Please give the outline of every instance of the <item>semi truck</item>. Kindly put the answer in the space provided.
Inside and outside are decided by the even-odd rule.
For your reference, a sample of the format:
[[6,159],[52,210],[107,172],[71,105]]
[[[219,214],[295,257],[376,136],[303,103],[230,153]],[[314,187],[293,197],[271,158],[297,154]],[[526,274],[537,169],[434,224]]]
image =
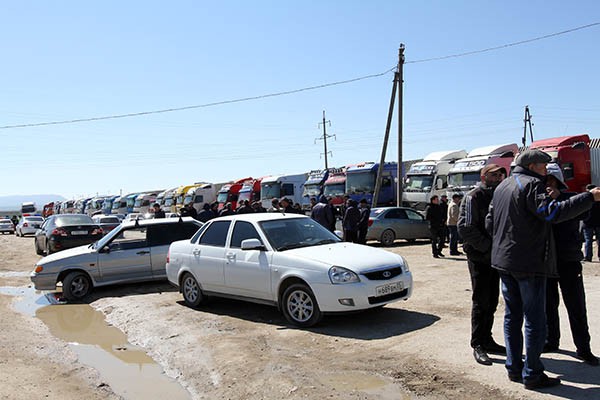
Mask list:
[[245,183],[254,179],[251,177],[247,177],[245,178],[239,179],[231,183],[223,185],[217,194],[218,208],[220,211],[225,205],[230,202],[232,210],[236,210],[238,201],[238,196],[240,191]]
[[313,197],[317,199],[323,194],[324,184],[327,179],[329,175],[329,169],[324,169],[322,170],[312,170],[308,173],[308,177],[306,181],[303,186],[303,199],[301,204],[303,211],[311,211],[310,198]]
[[260,177],[262,178],[255,179],[245,182],[239,192],[238,199],[238,203],[248,200],[250,202],[260,201],[261,187],[261,183],[264,177]]
[[470,151],[466,157],[456,161],[448,173],[448,180],[447,195],[450,199],[456,193],[464,195],[478,184],[481,180],[481,170],[487,165],[492,164],[496,164],[503,167],[509,174],[511,164],[518,151],[518,147],[516,143],[506,144],[494,145],[477,148]]
[[359,201],[364,198],[370,204],[374,207],[392,205],[396,204],[397,188],[396,180],[398,166],[397,162],[388,162],[384,163],[382,174],[381,188],[378,197],[377,205],[372,204],[373,196],[375,189],[379,163],[369,162],[365,162],[347,168],[346,175],[346,193],[352,200]]
[[152,191],[144,192],[139,194],[136,198],[134,205],[133,212],[143,214],[147,213],[152,206],[156,201],[157,195],[164,191],[160,190],[154,190]]
[[118,197],[113,201],[111,214],[119,214],[126,215],[127,213],[127,195],[123,195],[125,196],[120,196]]
[[263,207],[267,209],[271,207],[271,202],[273,198],[280,199],[284,197],[288,198],[292,202],[301,204],[302,200],[303,186],[307,179],[308,175],[307,173],[300,173],[302,174],[279,175],[275,175],[263,178],[261,185],[261,203]]
[[197,212],[200,212],[203,208],[204,204],[210,204],[216,201],[217,193],[214,185],[210,183],[201,183],[194,187],[189,189],[184,199],[184,205],[192,203]]
[[464,150],[450,150],[444,151],[433,152],[425,156],[423,160],[412,164],[409,169],[404,180],[402,199],[402,204],[422,211],[430,201],[431,196],[436,195],[440,196],[446,193],[446,189],[448,185],[448,173],[457,160],[467,157],[467,152]]
[[327,197],[332,198],[331,204],[339,211],[344,201],[343,199],[346,192],[346,171],[348,166],[337,168],[331,168],[329,171],[329,175],[324,184],[323,194]]

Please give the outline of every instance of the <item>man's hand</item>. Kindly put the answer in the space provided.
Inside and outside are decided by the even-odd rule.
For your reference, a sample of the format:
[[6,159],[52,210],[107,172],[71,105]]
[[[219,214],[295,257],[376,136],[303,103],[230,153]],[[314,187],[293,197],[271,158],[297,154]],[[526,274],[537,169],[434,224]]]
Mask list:
[[600,187],[597,187],[589,191],[593,194],[595,202],[596,201],[600,201]]
[[553,199],[554,199],[558,198],[560,194],[560,190],[556,188],[551,187],[547,187],[546,190],[549,196]]

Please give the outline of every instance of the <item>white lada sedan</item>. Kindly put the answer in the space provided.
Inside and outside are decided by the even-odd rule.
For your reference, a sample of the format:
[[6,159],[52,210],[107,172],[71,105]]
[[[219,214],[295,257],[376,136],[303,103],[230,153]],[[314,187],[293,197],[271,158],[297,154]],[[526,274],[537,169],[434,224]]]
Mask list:
[[257,213],[216,218],[208,222],[189,240],[176,241],[171,244],[167,258],[167,277],[170,282],[179,288],[187,305],[197,307],[209,296],[228,297],[278,306],[290,323],[307,328],[319,322],[324,313],[346,312],[378,307],[395,301],[408,299],[412,292],[412,276],[403,257],[387,251],[358,244],[343,242],[335,235],[310,218],[299,214]]

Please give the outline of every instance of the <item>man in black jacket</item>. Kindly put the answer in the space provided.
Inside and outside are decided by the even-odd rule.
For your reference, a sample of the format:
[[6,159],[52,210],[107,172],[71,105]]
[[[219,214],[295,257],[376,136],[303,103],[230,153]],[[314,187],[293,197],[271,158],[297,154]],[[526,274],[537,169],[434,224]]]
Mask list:
[[[581,259],[582,259],[581,242],[579,227],[580,218],[575,218],[553,226],[553,232],[556,246],[558,278],[548,278],[546,296],[547,335],[544,352],[556,351],[559,347],[560,331],[559,315],[558,311],[559,303],[559,294],[558,289],[559,285],[568,315],[573,339],[577,349],[576,356],[594,367],[599,364],[598,358],[592,353],[590,345],[590,337],[587,316],[585,293],[583,282]],[[559,190],[560,194],[556,200],[560,201],[565,200],[575,195],[575,193],[567,192],[560,167],[556,164],[548,164],[547,171],[547,186],[555,190]]]
[[[546,337],[546,316],[545,312],[546,278],[557,276],[555,246],[551,230],[552,224],[562,222],[575,217],[589,210],[595,201],[600,201],[600,189],[594,189],[590,192],[582,193],[563,201],[557,201],[552,198],[559,194],[555,191],[547,192],[545,182],[546,166],[552,157],[539,150],[526,150],[517,157],[516,166],[511,176],[503,181],[495,191],[486,223],[488,231],[492,230],[492,266],[499,270],[505,304],[504,331],[507,354],[506,367],[510,381],[523,381],[525,389],[537,389],[561,384],[559,378],[551,378],[544,374],[544,367],[540,359]],[[522,360],[523,340],[523,320],[525,320],[525,361]]]
[[360,220],[360,213],[357,207],[356,200],[348,199],[346,203],[346,208],[342,223],[344,237],[344,241],[357,243],[358,239],[358,224]]
[[439,203],[439,198],[436,194],[430,197],[430,201],[425,210],[425,218],[429,223],[429,227],[431,238],[432,252],[433,258],[445,257],[442,253],[442,249],[444,245],[444,236],[445,230],[444,230],[446,215],[443,215],[442,209]]
[[367,200],[363,198],[359,203],[359,207],[360,217],[358,225],[358,238],[357,243],[366,244],[366,238],[368,231],[368,226],[370,215],[370,209]]
[[495,189],[505,177],[506,173],[504,168],[495,164],[489,164],[482,169],[480,175],[481,181],[479,185],[467,193],[460,205],[459,217],[457,226],[464,243],[463,248],[467,254],[467,260],[472,286],[471,339],[470,344],[473,349],[474,359],[482,365],[493,365],[487,353],[506,354],[506,349],[495,342],[492,336],[492,330],[495,312],[497,308],[499,295],[499,274],[491,265],[492,238],[485,228],[485,220],[492,197]]

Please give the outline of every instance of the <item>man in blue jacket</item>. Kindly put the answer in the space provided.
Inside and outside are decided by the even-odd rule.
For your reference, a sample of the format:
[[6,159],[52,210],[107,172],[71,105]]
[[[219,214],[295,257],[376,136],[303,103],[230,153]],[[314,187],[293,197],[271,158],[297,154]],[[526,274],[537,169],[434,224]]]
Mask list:
[[[495,190],[487,219],[488,229],[492,231],[492,267],[499,271],[505,303],[504,331],[507,354],[506,365],[509,379],[516,382],[522,381],[526,389],[537,389],[560,384],[560,379],[546,376],[540,357],[546,337],[546,316],[545,311],[546,277],[558,277],[552,225],[575,217],[589,210],[595,201],[600,201],[600,188],[576,195],[563,201],[554,200],[560,194],[555,190],[546,190],[546,166],[552,160],[549,155],[539,150],[526,150],[517,157],[516,166],[511,176],[503,181]],[[523,320],[525,320],[525,361],[522,360],[523,340]]]

